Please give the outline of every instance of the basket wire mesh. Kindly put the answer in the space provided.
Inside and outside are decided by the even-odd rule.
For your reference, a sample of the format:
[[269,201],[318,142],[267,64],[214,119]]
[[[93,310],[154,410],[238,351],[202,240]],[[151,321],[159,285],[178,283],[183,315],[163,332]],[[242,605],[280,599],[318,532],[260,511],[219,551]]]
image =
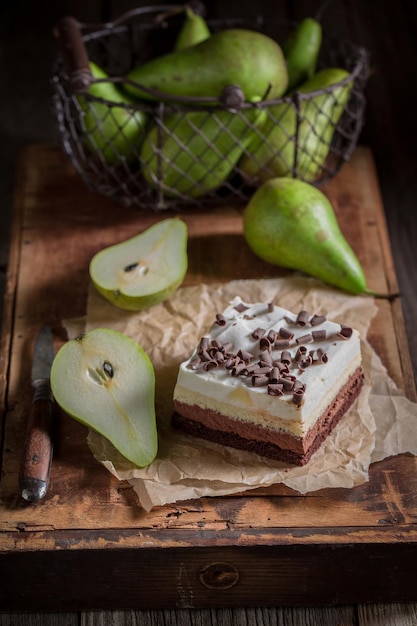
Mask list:
[[[93,88],[86,93],[75,93],[61,56],[57,58],[52,79],[54,110],[63,147],[80,176],[89,189],[112,198],[119,204],[153,210],[176,209],[214,205],[224,202],[241,204],[247,202],[256,187],[272,175],[291,176],[318,185],[333,177],[350,157],[357,143],[364,122],[365,100],[364,91],[369,73],[369,54],[367,50],[348,41],[324,33],[317,69],[333,67],[346,69],[349,74],[343,81],[327,88],[308,93],[297,91],[292,96],[229,107],[220,100],[215,104],[190,98],[163,99],[154,103],[142,101],[128,103],[117,98],[105,99],[94,95]],[[152,19],[147,15],[140,21],[108,25],[83,34],[82,38],[89,59],[107,71],[108,78],[95,79],[92,84],[106,83],[116,91],[125,83],[128,70],[153,55],[171,51],[179,27],[173,23]],[[259,18],[256,24],[247,24],[242,20],[208,21],[211,31],[232,27],[257,29],[281,42],[293,24],[267,22]],[[263,160],[257,163],[257,152],[252,149],[255,141],[262,146]],[[333,113],[336,106],[343,106],[343,112],[335,124]],[[152,7],[157,12],[165,7]]]

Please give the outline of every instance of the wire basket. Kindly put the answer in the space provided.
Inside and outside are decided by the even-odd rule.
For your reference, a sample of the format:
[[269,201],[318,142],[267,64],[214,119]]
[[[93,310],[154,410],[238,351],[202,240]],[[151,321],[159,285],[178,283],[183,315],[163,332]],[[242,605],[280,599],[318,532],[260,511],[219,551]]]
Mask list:
[[[244,103],[238,88],[231,86],[214,103],[202,98],[164,98],[153,103],[142,101],[132,103],[92,95],[91,85],[105,82],[115,89],[124,85],[129,69],[151,57],[172,50],[180,25],[180,18],[163,18],[167,11],[172,15],[174,6],[159,5],[130,11],[111,24],[93,26],[79,23],[71,17],[57,31],[62,45],[52,76],[53,106],[64,151],[89,189],[112,198],[121,206],[134,206],[155,211],[209,206],[223,203],[244,204],[263,181],[274,176],[290,176],[318,185],[333,177],[352,154],[363,125],[365,105],[364,91],[369,71],[369,54],[367,49],[324,33],[318,68],[338,67],[350,72],[344,80],[327,88],[308,93],[295,92],[292,96],[252,103]],[[239,19],[208,22],[211,32],[233,27],[258,30],[281,42],[294,24],[266,22],[260,17],[255,24]],[[93,79],[86,68],[91,60],[105,70],[107,78]],[[343,106],[343,112],[335,124],[331,112],[338,106]],[[264,157],[258,161],[259,149]]]

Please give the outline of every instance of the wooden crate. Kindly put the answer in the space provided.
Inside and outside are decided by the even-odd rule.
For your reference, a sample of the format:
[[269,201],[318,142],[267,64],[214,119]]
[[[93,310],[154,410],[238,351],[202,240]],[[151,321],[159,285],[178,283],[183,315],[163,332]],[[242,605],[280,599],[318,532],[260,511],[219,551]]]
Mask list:
[[[86,443],[86,429],[62,413],[58,413],[50,490],[43,501],[28,506],[18,495],[18,470],[32,392],[30,382],[31,352],[35,331],[45,322],[52,324],[57,348],[67,339],[61,320],[85,315],[89,283],[88,264],[93,254],[105,246],[132,235],[168,215],[124,209],[86,189],[57,145],[29,145],[22,154],[17,181],[2,334],[0,369],[2,412],[2,469],[0,516],[1,610],[56,610],[304,605],[417,599],[417,460],[405,454],[373,465],[369,483],[352,489],[328,489],[303,496],[282,485],[235,496],[199,499],[156,508],[145,514],[129,484],[116,481],[93,457]],[[336,209],[341,227],[364,267],[370,288],[382,293],[397,293],[397,285],[372,154],[366,147],[359,147],[351,160],[325,188]],[[181,216],[188,224],[190,265],[185,284],[279,275],[279,270],[253,257],[243,240],[241,210],[225,206],[205,211],[188,211]],[[392,377],[412,401],[416,396],[399,298],[377,300],[378,312],[368,337]]]

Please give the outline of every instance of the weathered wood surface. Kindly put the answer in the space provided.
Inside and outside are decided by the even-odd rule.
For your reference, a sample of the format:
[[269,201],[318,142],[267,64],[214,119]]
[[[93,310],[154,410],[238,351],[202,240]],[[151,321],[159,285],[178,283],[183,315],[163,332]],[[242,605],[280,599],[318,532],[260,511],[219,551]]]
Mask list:
[[[18,497],[17,484],[26,419],[30,405],[30,352],[35,330],[46,321],[52,325],[58,347],[66,340],[62,320],[84,315],[89,284],[88,264],[93,254],[104,246],[125,239],[168,215],[122,208],[86,189],[57,146],[41,144],[30,146],[23,152],[18,177],[11,254],[10,278],[15,286],[5,301],[5,319],[11,322],[10,333],[4,332],[3,343],[10,346],[7,387],[0,516],[0,546],[10,571],[3,598],[14,609],[12,590],[24,566],[27,580],[34,584],[33,567],[53,573],[57,556],[72,585],[50,582],[56,592],[47,599],[39,599],[27,586],[23,594],[35,609],[159,607],[249,606],[255,602],[263,606],[314,603],[326,604],[332,600],[335,580],[346,587],[340,596],[343,602],[384,599],[387,562],[397,575],[390,588],[393,600],[410,599],[416,582],[409,578],[409,561],[417,544],[417,463],[415,457],[404,455],[374,465],[369,483],[351,490],[325,490],[304,497],[280,485],[240,496],[202,499],[158,507],[146,514],[139,506],[131,486],[119,483],[93,458],[86,442],[86,429],[59,411],[50,489],[45,500],[29,507]],[[372,155],[368,148],[358,147],[351,161],[324,187],[336,210],[341,228],[360,258],[371,289],[383,294],[398,293]],[[189,229],[189,270],[185,284],[277,275],[280,270],[255,258],[249,251],[242,234],[242,209],[225,206],[209,210],[188,210],[181,215]],[[415,400],[411,366],[406,347],[401,309],[390,298],[377,300],[379,310],[368,337],[397,383]],[[233,576],[236,570],[239,583],[232,591],[198,582],[207,565],[219,561],[221,576]],[[115,594],[103,593],[101,576],[91,577],[91,570],[111,570],[123,554],[123,566],[114,584]],[[133,595],[126,586],[138,559],[148,572]],[[300,596],[294,578],[294,566],[297,571],[298,584],[311,578],[313,569],[319,575]],[[374,578],[373,590],[366,587],[359,571]],[[263,575],[252,581],[250,572],[262,563]],[[343,570],[348,555],[356,583]],[[74,558],[81,564],[81,572],[74,578]],[[155,596],[158,579],[165,591]],[[340,574],[329,575],[330,562]],[[277,555],[282,569],[276,572]],[[300,567],[305,560],[304,578]],[[88,583],[88,595],[82,593]]]
[[[372,50],[372,74],[367,91],[367,115],[362,141],[371,146],[376,164],[401,297],[393,306],[402,308],[407,332],[404,345],[410,351],[415,378],[417,374],[417,334],[415,330],[415,312],[417,305],[417,293],[414,272],[417,262],[417,214],[415,210],[417,187],[415,116],[416,82],[408,79],[415,74],[416,37],[416,5],[405,0],[396,2],[348,0],[340,3],[334,2],[325,15],[325,26]],[[42,3],[43,11],[37,5],[23,0],[16,3],[2,2],[0,24],[3,52],[0,61],[4,97],[0,101],[0,109],[2,176],[0,180],[2,207],[0,214],[0,285],[11,298],[13,286],[5,272],[9,249],[9,230],[16,160],[21,147],[35,141],[52,141],[56,136],[50,115],[48,81],[56,47],[50,35],[55,19],[67,13],[88,21],[106,20],[137,4],[126,0],[113,2],[65,0]],[[27,626],[64,624],[103,625],[163,624],[167,625],[210,624],[256,625],[289,624],[300,626],[308,624],[327,624],[405,626],[417,623],[417,604],[358,605],[346,607],[234,609],[143,611],[114,611],[71,613],[0,614],[0,623]],[[210,13],[214,16],[245,14],[254,15],[261,11],[268,16],[298,18],[313,14],[320,3],[314,0],[297,0],[298,2],[249,4],[210,1]],[[7,346],[0,345],[0,371],[2,366]]]

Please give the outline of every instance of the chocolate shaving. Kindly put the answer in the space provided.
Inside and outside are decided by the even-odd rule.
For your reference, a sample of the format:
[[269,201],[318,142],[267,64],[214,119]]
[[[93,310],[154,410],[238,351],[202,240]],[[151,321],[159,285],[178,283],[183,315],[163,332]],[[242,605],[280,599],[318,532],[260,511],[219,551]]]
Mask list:
[[259,376],[269,374],[271,370],[271,366],[267,366],[258,366],[253,372],[253,373],[255,376]]
[[319,330],[313,330],[312,332],[312,336],[314,341],[322,341],[326,339],[327,334],[325,329],[321,329]]
[[201,360],[206,362],[212,360],[212,357],[207,350],[203,350],[201,351],[200,351],[199,355],[201,359]]
[[300,358],[298,362],[298,367],[303,370],[309,367],[312,363],[312,357],[309,355],[308,355]]
[[252,386],[257,387],[264,386],[268,384],[269,382],[269,377],[266,375],[253,375],[251,381],[252,379]]
[[268,313],[272,313],[274,310],[274,303],[272,302],[268,302],[267,305],[267,311]]
[[294,335],[295,334],[288,329],[283,327],[281,327],[278,332],[278,334],[282,339],[286,339],[290,340],[293,339]]
[[295,405],[300,406],[302,402],[304,394],[304,392],[302,389],[298,389],[293,392],[292,401]]
[[279,339],[281,340],[276,340],[274,346],[277,349],[282,349],[286,348],[290,346],[290,341],[287,339]]
[[263,337],[265,333],[265,329],[261,328],[257,328],[252,332],[251,337],[256,340],[258,340],[262,337]]
[[259,343],[261,349],[265,349],[270,350],[271,348],[271,342],[269,338],[265,336],[260,338]]
[[233,376],[237,376],[242,373],[245,369],[246,368],[246,364],[243,362],[237,362],[231,370],[232,377]]
[[298,348],[295,355],[295,360],[298,362],[300,358],[301,358],[307,354],[307,348],[303,345],[302,345],[298,347]]
[[310,324],[313,326],[316,326],[321,324],[326,321],[326,316],[324,315],[320,315],[314,314],[310,320]]
[[240,313],[241,313],[249,309],[251,307],[246,306],[243,302],[241,302],[234,306],[234,309]]
[[284,392],[283,387],[281,384],[277,384],[273,383],[274,384],[268,384],[267,389],[267,391],[268,395],[277,396],[282,396]]
[[303,310],[301,310],[298,314],[296,320],[296,324],[300,326],[305,326],[307,323],[309,318],[309,314],[307,311]]
[[210,361],[205,362],[203,367],[205,371],[207,371],[218,367],[219,364],[214,360],[210,360]]
[[200,340],[198,348],[199,351],[207,350],[207,349],[209,346],[209,338],[205,336],[200,339]]
[[192,359],[188,365],[189,368],[194,370],[199,369],[199,368],[201,364],[201,359],[198,357],[196,357]]
[[268,350],[263,350],[260,355],[260,359],[264,362],[271,366],[272,366],[273,362],[271,354]]
[[215,323],[219,325],[220,326],[222,326],[226,325],[226,319],[223,314],[219,313],[216,314],[216,319]]
[[312,334],[310,333],[306,333],[308,334],[305,334],[296,338],[296,343],[299,345],[308,343],[312,341]]
[[223,344],[223,349],[224,353],[228,354],[229,353],[233,350],[233,346],[234,347],[232,342],[225,342],[227,343]]
[[278,367],[272,367],[270,371],[269,378],[270,382],[273,383],[278,383],[278,381],[280,377],[280,372]]
[[277,334],[272,328],[271,330],[269,330],[267,337],[271,343],[272,344],[275,342]]
[[353,331],[351,327],[343,325],[341,325],[339,332],[336,334],[343,339],[350,339],[350,338],[352,335]]
[[240,349],[237,354],[237,356],[241,359],[246,362],[249,362],[253,357],[252,353]]
[[324,364],[328,362],[328,356],[326,352],[320,348],[318,349],[317,350],[317,356],[319,361]]
[[281,363],[288,365],[291,363],[291,355],[289,351],[285,350],[281,352]]

